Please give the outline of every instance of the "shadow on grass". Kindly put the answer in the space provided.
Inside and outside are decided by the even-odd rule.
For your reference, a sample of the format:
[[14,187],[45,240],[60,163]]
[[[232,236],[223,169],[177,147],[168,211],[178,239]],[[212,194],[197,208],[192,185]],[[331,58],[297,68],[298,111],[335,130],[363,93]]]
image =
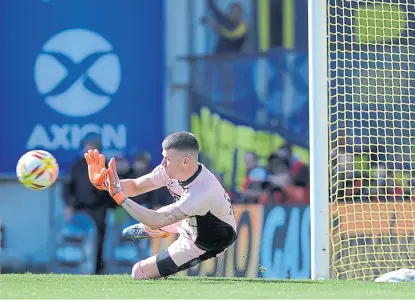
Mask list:
[[199,285],[204,283],[209,284],[222,284],[241,283],[245,283],[268,284],[322,284],[322,281],[300,280],[288,280],[274,279],[252,278],[246,278],[224,277],[171,277],[166,281],[176,281],[193,283],[197,282]]

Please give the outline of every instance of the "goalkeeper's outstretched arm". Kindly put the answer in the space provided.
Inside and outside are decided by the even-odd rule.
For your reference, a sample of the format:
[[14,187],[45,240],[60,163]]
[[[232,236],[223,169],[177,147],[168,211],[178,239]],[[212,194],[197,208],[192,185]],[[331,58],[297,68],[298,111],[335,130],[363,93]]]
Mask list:
[[138,178],[134,179],[128,179],[120,180],[121,185],[122,189],[126,195],[128,197],[132,197],[152,191],[161,187],[155,185],[150,179],[147,174]]
[[[88,165],[88,172],[89,178],[92,184],[99,189],[104,190],[108,190],[108,187],[105,183],[105,176],[106,172],[105,165],[105,156],[96,149],[94,150],[89,150],[88,153],[85,153],[85,158]],[[150,174],[145,175],[136,179],[129,179],[121,180],[120,183],[122,188],[127,197],[133,197],[159,188],[162,186],[158,186],[153,183],[150,178]]]
[[114,158],[111,159],[108,165],[109,167],[106,171],[106,175],[108,190],[113,199],[117,202],[118,205],[122,205],[130,215],[145,225],[154,230],[170,225],[187,218],[186,214],[173,204],[164,207],[156,211],[144,207],[129,199],[125,190],[121,183],[124,182],[124,186],[128,189],[130,193],[143,193],[159,187],[150,181],[151,179],[145,176],[139,178],[135,180],[125,181],[121,181],[118,176],[116,168],[116,164]]

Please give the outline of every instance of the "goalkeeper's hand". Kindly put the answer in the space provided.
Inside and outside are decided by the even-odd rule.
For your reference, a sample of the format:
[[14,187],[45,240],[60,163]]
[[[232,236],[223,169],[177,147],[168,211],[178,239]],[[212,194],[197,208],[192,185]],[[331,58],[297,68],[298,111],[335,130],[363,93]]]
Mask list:
[[106,169],[105,166],[105,156],[99,153],[97,149],[91,150],[84,154],[85,159],[88,165],[88,172],[89,178],[91,182],[97,189],[104,190],[108,190],[105,184]]
[[127,197],[123,191],[121,187],[121,185],[117,172],[116,167],[116,163],[114,158],[111,158],[110,162],[109,162],[107,171],[106,172],[107,174],[106,179],[107,177],[107,182],[108,190],[112,198],[116,201],[118,205],[120,205],[125,201]]

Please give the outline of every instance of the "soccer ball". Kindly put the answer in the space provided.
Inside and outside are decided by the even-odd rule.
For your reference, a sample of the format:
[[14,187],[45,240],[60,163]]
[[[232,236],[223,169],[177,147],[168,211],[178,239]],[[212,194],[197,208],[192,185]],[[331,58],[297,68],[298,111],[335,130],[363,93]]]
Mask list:
[[16,173],[19,180],[24,186],[30,189],[37,190],[44,189],[51,186],[56,180],[58,176],[59,168],[55,158],[53,155],[46,151],[40,150],[34,150],[26,153],[20,158],[17,164],[16,169]]

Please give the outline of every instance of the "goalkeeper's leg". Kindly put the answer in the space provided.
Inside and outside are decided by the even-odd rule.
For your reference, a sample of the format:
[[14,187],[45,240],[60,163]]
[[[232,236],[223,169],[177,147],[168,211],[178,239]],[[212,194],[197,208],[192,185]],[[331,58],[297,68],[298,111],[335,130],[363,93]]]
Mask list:
[[179,272],[185,270],[217,255],[223,251],[205,251],[198,248],[193,242],[182,236],[178,236],[180,237],[165,250],[156,255],[139,262],[135,264],[132,270],[132,278],[136,280],[165,278]]

